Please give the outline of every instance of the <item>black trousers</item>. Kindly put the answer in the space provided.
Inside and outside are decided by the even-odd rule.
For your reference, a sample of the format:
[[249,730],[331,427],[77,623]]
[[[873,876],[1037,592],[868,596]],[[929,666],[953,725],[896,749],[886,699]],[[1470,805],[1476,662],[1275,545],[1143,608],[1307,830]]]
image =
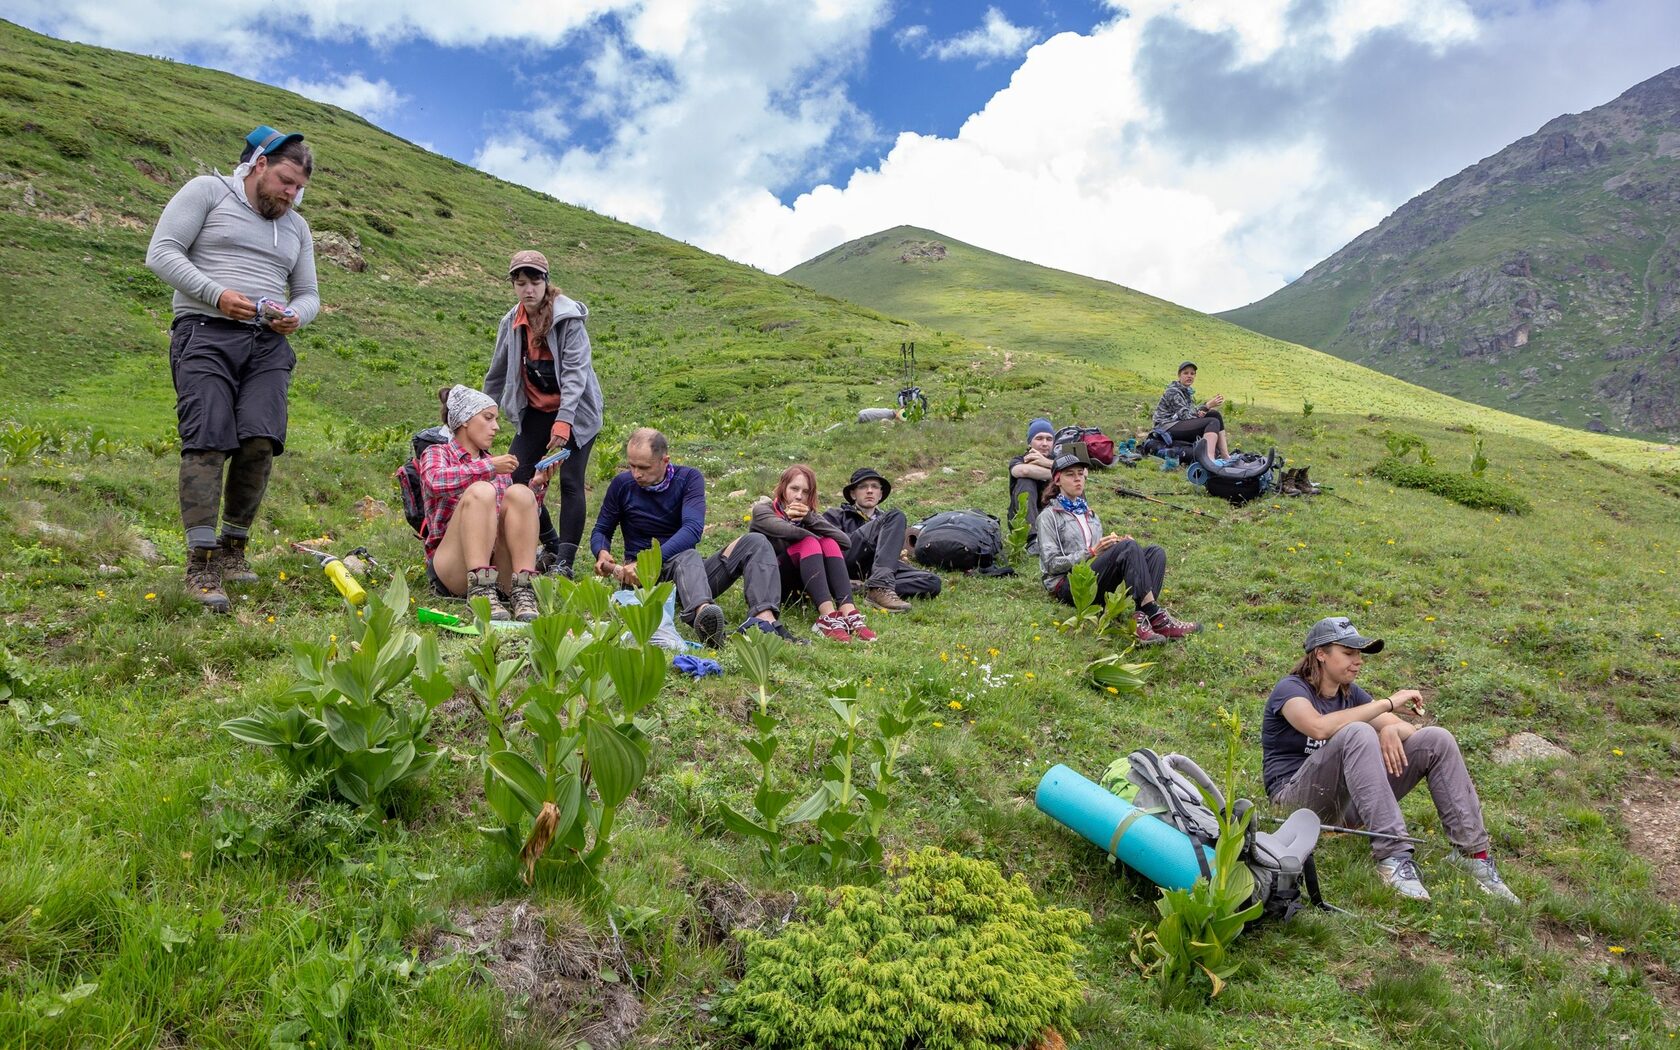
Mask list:
[[[557,529],[551,517],[547,498],[539,508],[539,544],[551,548],[555,543],[577,545],[581,542],[586,516],[585,480],[594,438],[580,447],[572,437],[565,445],[573,452],[560,466],[557,476],[559,499],[559,523]],[[556,414],[528,408],[522,414],[519,429],[509,451],[519,459],[519,465],[511,476],[514,483],[527,483],[535,472],[535,464],[546,455],[549,436]]]
[[845,553],[846,567],[851,578],[863,581],[866,588],[887,588],[904,599],[938,596],[943,584],[936,573],[912,566],[901,560],[907,529],[907,519],[901,510],[879,512],[850,536],[850,545]]
[[[1097,575],[1099,603],[1106,599],[1106,595],[1123,587],[1137,605],[1146,594],[1160,596],[1167,558],[1165,549],[1158,545],[1141,546],[1135,540],[1125,540],[1099,553],[1090,563]],[[1073,600],[1066,577],[1056,583],[1051,592],[1054,597],[1072,606]]]
[[1223,431],[1223,420],[1219,411],[1209,411],[1204,416],[1178,421],[1163,429],[1177,441],[1194,441],[1205,433],[1217,433]]

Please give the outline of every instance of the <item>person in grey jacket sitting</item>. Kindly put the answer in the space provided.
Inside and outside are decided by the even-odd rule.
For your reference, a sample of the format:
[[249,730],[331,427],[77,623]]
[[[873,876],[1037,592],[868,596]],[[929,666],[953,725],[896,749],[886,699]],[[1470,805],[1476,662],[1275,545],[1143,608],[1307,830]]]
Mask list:
[[880,507],[891,494],[891,482],[869,466],[857,469],[842,490],[843,504],[825,511],[822,517],[846,532],[851,544],[843,551],[849,576],[864,583],[868,603],[889,613],[909,610],[908,597],[937,597],[943,585],[937,574],[911,565],[902,559],[909,524],[902,510]]
[[507,271],[518,300],[500,321],[483,391],[496,400],[502,415],[516,430],[509,452],[520,462],[511,479],[515,484],[528,482],[540,460],[564,448],[570,455],[558,465],[559,521],[557,529],[546,506],[541,508],[539,526],[545,569],[570,577],[585,523],[585,481],[594,439],[601,430],[603,398],[599,380],[593,368],[591,344],[584,324],[588,308],[562,294],[549,280],[549,264],[542,252],[526,249],[513,254]]
[[1200,630],[1199,623],[1180,621],[1158,603],[1167,561],[1166,551],[1159,545],[1142,546],[1130,536],[1103,533],[1100,520],[1084,500],[1088,464],[1080,456],[1064,454],[1055,461],[1052,483],[1058,493],[1050,498],[1038,518],[1039,554],[1044,588],[1060,602],[1074,604],[1068,576],[1076,565],[1088,561],[1097,577],[1099,604],[1112,592],[1124,588],[1136,604],[1135,621],[1138,642],[1146,645],[1181,638]]
[[1217,395],[1204,402],[1196,402],[1193,386],[1198,368],[1193,362],[1185,361],[1180,366],[1177,379],[1167,386],[1152,417],[1152,429],[1166,431],[1176,441],[1205,442],[1210,458],[1221,461],[1230,455],[1222,416],[1217,409],[1224,403],[1224,395]]

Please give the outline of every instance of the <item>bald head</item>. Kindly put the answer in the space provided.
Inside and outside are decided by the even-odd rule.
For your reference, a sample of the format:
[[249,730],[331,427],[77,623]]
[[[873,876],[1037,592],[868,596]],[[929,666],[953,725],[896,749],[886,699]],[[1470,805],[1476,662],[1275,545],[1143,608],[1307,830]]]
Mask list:
[[633,432],[626,444],[625,460],[636,483],[644,488],[658,485],[664,478],[669,459],[667,438],[660,431],[650,428],[640,428]]
[[626,442],[626,452],[639,448],[645,450],[656,458],[662,458],[668,455],[668,442],[666,436],[655,428],[644,427],[634,430]]

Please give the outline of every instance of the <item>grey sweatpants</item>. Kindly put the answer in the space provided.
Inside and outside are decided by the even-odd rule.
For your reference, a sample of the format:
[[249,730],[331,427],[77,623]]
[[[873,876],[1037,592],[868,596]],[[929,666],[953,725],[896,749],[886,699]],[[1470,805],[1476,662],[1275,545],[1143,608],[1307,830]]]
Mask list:
[[685,550],[663,564],[661,581],[674,581],[681,620],[692,626],[695,615],[703,605],[711,603],[737,579],[744,578],[744,587],[749,619],[763,611],[779,612],[781,592],[780,574],[776,556],[767,538],[761,534],[749,532],[709,558],[702,558],[695,549]]
[[[1489,844],[1478,797],[1454,737],[1442,727],[1422,727],[1403,743],[1408,763],[1399,777],[1390,776],[1383,763],[1377,729],[1361,721],[1343,727],[1309,757],[1293,778],[1270,797],[1284,806],[1311,808],[1323,822],[1359,827],[1377,834],[1407,835],[1399,800],[1425,779],[1449,842],[1467,857],[1487,849]],[[1411,845],[1399,839],[1373,839],[1372,858],[1378,861],[1413,851]]]

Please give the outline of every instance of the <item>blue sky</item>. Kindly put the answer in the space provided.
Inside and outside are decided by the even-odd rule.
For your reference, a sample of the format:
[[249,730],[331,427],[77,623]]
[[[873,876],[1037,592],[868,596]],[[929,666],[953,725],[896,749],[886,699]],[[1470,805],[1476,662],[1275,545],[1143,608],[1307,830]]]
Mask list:
[[0,16],[55,36],[219,67],[350,109],[396,134],[484,170],[776,273],[845,240],[905,222],[998,251],[1128,285],[1204,310],[1229,308],[1270,293],[1421,191],[1560,115],[1596,106],[1680,60],[1680,5],[1668,0],[1131,0],[1005,0],[976,4],[905,0],[384,0],[293,0],[281,7],[254,0],[0,0]]

